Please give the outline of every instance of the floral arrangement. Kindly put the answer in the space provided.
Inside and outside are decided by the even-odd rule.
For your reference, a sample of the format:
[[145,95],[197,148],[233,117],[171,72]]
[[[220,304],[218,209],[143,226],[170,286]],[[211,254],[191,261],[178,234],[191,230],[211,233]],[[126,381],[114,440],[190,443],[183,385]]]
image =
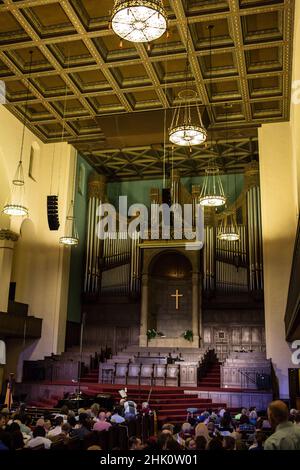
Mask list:
[[192,342],[193,340],[193,334],[192,330],[188,330],[184,331],[183,335],[184,339],[186,339],[188,341]]
[[161,337],[165,335],[161,332],[159,332],[154,328],[147,330],[147,336],[148,340],[153,339],[157,336]]

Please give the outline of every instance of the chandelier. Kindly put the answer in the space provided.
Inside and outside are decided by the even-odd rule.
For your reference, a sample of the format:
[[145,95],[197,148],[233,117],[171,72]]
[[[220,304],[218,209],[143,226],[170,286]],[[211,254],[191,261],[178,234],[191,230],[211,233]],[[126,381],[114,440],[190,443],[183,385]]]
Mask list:
[[[25,108],[23,128],[21,146],[20,154],[20,158],[14,178],[12,181],[12,186],[11,197],[8,203],[4,207],[2,211],[5,214],[11,216],[24,216],[28,215],[28,209],[25,202],[25,184],[23,166],[22,162],[23,156],[25,134],[27,119],[28,108],[29,94],[29,85],[28,83]],[[33,53],[30,49],[30,57],[29,76],[28,80],[30,83],[32,64],[32,57]]]
[[114,6],[111,19],[112,28],[117,35],[126,40],[133,42],[149,42],[159,38],[166,32],[167,26],[167,15],[162,0],[115,0]]
[[16,173],[12,182],[12,192],[10,200],[3,208],[3,213],[10,216],[24,216],[28,215],[28,209],[25,204],[25,186],[23,168],[22,161],[20,160],[17,168]]
[[207,138],[207,132],[203,124],[200,109],[198,104],[195,106],[197,118],[192,118],[192,101],[197,97],[197,93],[193,90],[186,89],[179,92],[177,97],[181,100],[179,106],[175,109],[169,131],[169,138],[172,143],[179,146],[194,146],[203,144]]
[[[231,242],[239,241],[240,237],[239,231],[237,225],[235,212],[229,213],[231,212],[226,212],[228,213],[224,213],[224,217],[218,230],[218,234],[217,236],[219,240]],[[230,220],[229,224],[228,222],[228,217]]]
[[64,245],[69,246],[77,246],[79,242],[79,237],[76,225],[76,220],[74,214],[74,202],[72,199],[70,206],[66,219],[65,232],[64,236],[60,237],[59,242]]
[[205,173],[204,184],[203,184],[199,200],[200,205],[208,207],[218,207],[223,205],[226,203],[226,199],[221,179],[219,173],[219,168],[215,165],[211,165],[206,168]]

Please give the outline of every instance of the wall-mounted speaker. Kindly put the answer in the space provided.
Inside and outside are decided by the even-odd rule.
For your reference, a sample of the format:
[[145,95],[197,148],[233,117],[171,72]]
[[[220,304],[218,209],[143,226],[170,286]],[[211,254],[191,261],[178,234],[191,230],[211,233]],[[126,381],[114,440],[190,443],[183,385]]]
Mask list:
[[48,224],[50,231],[56,231],[58,230],[60,225],[59,221],[58,208],[58,196],[56,195],[48,195],[47,198],[47,212]]
[[171,190],[168,188],[163,188],[162,191],[162,203],[167,205],[170,206],[172,205],[171,194]]

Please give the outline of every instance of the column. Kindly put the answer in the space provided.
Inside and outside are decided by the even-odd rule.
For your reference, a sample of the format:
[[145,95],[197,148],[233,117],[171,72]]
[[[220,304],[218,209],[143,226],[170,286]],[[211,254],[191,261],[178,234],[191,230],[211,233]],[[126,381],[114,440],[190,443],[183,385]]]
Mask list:
[[148,284],[149,278],[148,274],[143,273],[142,277],[142,281],[141,300],[141,312],[140,327],[139,346],[142,347],[146,347],[147,345],[147,334],[148,312]]
[[199,309],[200,305],[199,298],[200,283],[199,281],[200,277],[198,272],[193,272],[192,277],[192,322],[193,340],[193,344],[195,347],[199,347],[199,334],[200,326]]
[[292,364],[291,357],[292,353],[285,339],[285,326],[284,321],[291,269],[298,216],[297,184],[293,161],[290,123],[264,124],[259,130],[259,151],[262,221],[263,252],[264,264],[264,290],[265,310],[266,344],[267,357],[272,359],[273,366],[278,379],[281,398],[288,398],[289,394],[288,375],[288,367],[296,367]]
[[14,243],[18,240],[18,235],[12,231],[4,229],[0,229],[0,274],[1,278],[0,289],[0,312],[7,312],[8,305],[9,291],[11,276],[13,256]]

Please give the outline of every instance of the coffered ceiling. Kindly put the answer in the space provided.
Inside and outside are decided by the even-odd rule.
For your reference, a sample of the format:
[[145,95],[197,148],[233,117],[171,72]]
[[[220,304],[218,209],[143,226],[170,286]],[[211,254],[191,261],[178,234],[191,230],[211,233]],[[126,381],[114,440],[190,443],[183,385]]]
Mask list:
[[[177,97],[186,80],[187,36],[189,39],[189,86],[195,90],[206,122],[213,131],[210,144],[191,153],[185,149],[175,149],[172,154],[183,174],[202,173],[207,156],[212,153],[217,155],[224,171],[242,170],[243,165],[257,156],[257,128],[261,123],[288,120],[289,116],[294,4],[294,0],[174,0],[165,1],[169,19],[169,33],[150,45],[121,42],[108,25],[114,0],[2,0],[0,4],[0,79],[5,82],[7,108],[20,119],[24,118],[27,87],[30,91],[28,111],[29,126],[34,133],[45,142],[55,142],[64,139],[74,144],[95,168],[106,173],[112,178],[135,178],[159,176],[163,168],[163,126],[153,131],[152,141],[143,144],[144,126],[160,114],[160,120],[169,115],[178,101]],[[214,24],[211,61],[208,25]],[[117,141],[108,129],[113,126],[122,137]],[[126,136],[126,118],[135,131]],[[31,49],[33,53],[32,74],[29,78]],[[226,122],[229,130],[227,139],[223,136]],[[229,148],[235,149],[231,156],[225,140],[229,140]]]

